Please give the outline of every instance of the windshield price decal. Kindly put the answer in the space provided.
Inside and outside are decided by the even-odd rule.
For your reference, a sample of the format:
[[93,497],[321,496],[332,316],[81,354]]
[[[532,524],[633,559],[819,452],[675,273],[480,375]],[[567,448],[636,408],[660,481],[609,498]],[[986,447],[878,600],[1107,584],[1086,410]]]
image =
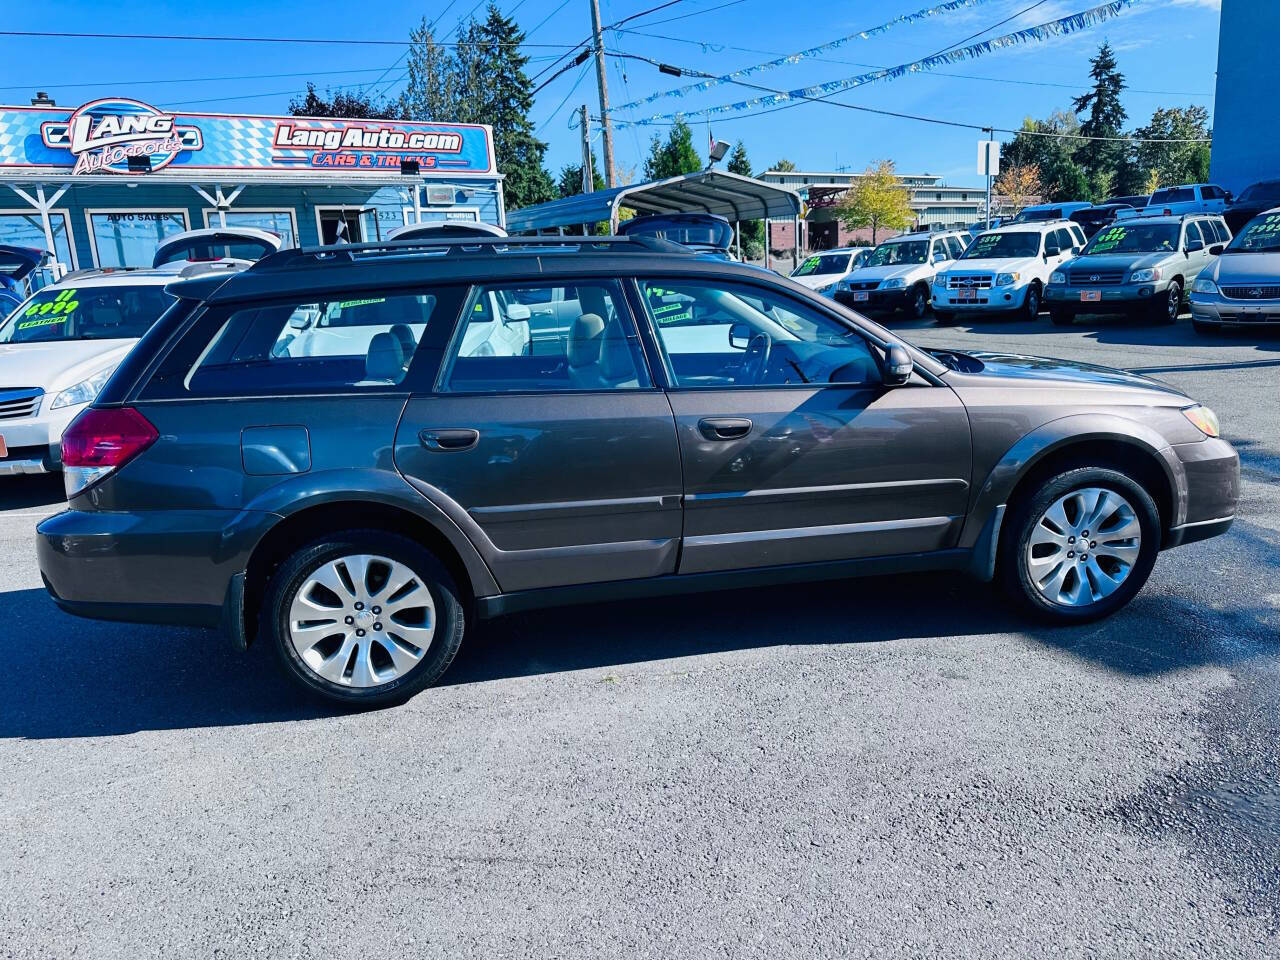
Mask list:
[[73,289],[61,291],[54,300],[29,306],[22,316],[30,318],[17,324],[19,330],[42,326],[60,324],[66,321],[78,308],[77,291]]
[[1280,232],[1280,214],[1270,214],[1263,220],[1250,224],[1244,232],[1240,235],[1241,245],[1247,247],[1254,246],[1255,242],[1259,244],[1264,244]]
[[998,244],[1001,238],[999,234],[984,234],[975,241],[975,249],[988,249]]
[[1095,241],[1091,252],[1100,252],[1113,248],[1123,241],[1128,231],[1123,227],[1113,226],[1104,231]]
[[366,298],[339,302],[337,305],[339,310],[342,310],[369,305],[385,303],[385,298]]

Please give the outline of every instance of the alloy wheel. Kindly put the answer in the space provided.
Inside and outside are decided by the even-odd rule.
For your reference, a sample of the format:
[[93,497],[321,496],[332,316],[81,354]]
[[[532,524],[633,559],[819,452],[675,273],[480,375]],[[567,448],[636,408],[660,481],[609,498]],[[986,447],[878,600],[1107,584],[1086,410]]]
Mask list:
[[289,640],[302,663],[319,677],[337,685],[358,688],[379,686],[404,677],[421,662],[432,642],[436,625],[435,604],[430,590],[408,565],[381,556],[353,555],[327,561],[309,574],[293,596],[288,617]]
[[1042,514],[1033,527],[1026,549],[1025,559],[1029,578],[1039,592],[1051,603],[1080,608],[1097,602],[1113,594],[1131,573],[1141,553],[1141,524],[1135,510],[1125,497],[1113,490],[1097,487],[1088,487],[1072,491],[1060,497]]

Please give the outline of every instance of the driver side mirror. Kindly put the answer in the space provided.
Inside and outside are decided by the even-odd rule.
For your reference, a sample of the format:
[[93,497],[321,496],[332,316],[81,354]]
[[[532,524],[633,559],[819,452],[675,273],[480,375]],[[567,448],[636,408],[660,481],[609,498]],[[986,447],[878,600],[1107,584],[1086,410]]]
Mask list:
[[1221,255],[1225,249],[1225,244],[1216,244],[1209,247],[1209,254],[1216,256]]
[[521,303],[511,303],[506,306],[504,312],[504,323],[509,323],[527,321],[531,318],[531,312],[529,307]]
[[914,370],[914,364],[910,355],[906,348],[899,344],[891,344],[886,351],[883,377],[883,381],[886,386],[902,386],[908,382]]
[[746,350],[749,345],[752,333],[750,326],[743,322],[736,322],[730,325],[728,332],[728,336],[729,344],[732,349],[742,350]]
[[1199,251],[1204,249],[1205,245],[1202,240],[1191,239],[1186,242],[1185,251],[1188,254]]
[[1056,243],[1050,242],[1052,243],[1046,243],[1044,255],[1046,260],[1051,257],[1058,256],[1061,252],[1061,247]]
[[305,330],[311,326],[312,320],[307,314],[298,314],[290,317],[288,324],[292,329],[300,331]]

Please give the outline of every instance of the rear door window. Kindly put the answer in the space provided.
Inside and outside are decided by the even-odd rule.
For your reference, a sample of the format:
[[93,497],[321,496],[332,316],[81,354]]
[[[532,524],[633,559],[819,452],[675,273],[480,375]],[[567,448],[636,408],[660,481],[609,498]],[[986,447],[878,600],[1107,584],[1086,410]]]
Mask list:
[[144,399],[191,396],[211,397],[375,391],[400,388],[420,355],[419,346],[429,339],[442,340],[440,327],[451,327],[460,290],[382,293],[363,291],[320,298],[214,308],[202,318],[164,362],[143,393]]

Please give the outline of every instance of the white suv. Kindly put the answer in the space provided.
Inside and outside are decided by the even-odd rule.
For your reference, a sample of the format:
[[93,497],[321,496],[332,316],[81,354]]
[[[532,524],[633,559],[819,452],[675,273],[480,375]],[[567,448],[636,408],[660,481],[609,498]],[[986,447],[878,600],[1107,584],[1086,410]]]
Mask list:
[[1073,222],[1060,220],[1044,222],[1022,222],[978,234],[964,252],[963,256],[936,276],[932,293],[935,317],[938,323],[952,322],[957,314],[1013,313],[1032,321],[1039,315],[1043,302],[1043,292],[1053,271],[1076,254],[1086,241],[1080,226]]
[[42,288],[20,304],[0,325],[0,476],[50,472],[61,468],[61,436],[67,424],[93,400],[121,360],[174,300],[163,288],[178,277],[216,268],[211,264],[194,266],[180,262],[157,269],[141,270],[86,271],[70,274],[57,283]]
[[934,276],[937,272],[945,269],[964,252],[968,237],[961,231],[921,232],[894,237],[878,245],[867,257],[861,266],[838,284],[834,296],[837,301],[864,314],[882,314],[904,309],[915,318],[920,319],[927,315]]

